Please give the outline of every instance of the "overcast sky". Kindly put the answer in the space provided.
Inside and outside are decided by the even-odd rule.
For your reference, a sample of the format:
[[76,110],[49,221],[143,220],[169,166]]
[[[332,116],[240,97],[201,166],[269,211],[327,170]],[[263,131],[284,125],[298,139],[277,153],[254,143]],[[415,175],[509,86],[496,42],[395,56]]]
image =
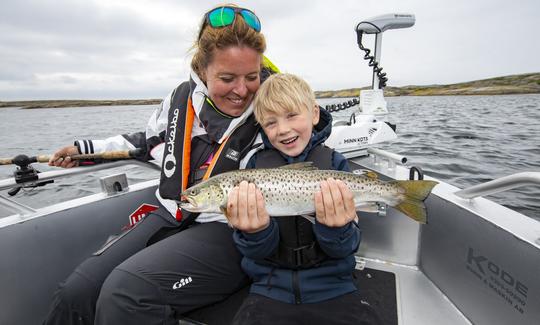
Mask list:
[[[235,2],[255,11],[262,22],[262,30],[267,39],[267,56],[283,71],[297,74],[305,78],[315,90],[339,89],[366,86],[371,83],[371,71],[356,44],[355,25],[364,19],[387,13],[411,13],[416,15],[416,23],[412,28],[386,31],[383,35],[381,64],[388,76],[390,86],[446,84],[520,73],[540,72],[540,0],[350,0],[342,1],[302,0],[265,0]],[[0,10],[0,100],[41,99],[94,99],[161,98],[188,76],[190,57],[189,49],[194,41],[202,15],[219,1],[185,0],[2,0]],[[373,49],[373,36],[365,37],[365,45]]]

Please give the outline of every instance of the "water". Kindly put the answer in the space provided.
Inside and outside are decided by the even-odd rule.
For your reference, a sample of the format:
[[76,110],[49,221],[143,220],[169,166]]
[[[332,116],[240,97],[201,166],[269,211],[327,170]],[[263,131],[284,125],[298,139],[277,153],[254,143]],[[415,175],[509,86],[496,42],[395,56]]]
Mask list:
[[[428,174],[461,188],[466,187],[518,172],[529,171],[540,171],[540,128],[537,123],[540,119],[540,95],[510,95],[506,96],[448,96],[426,97],[387,97],[391,123],[397,123],[398,140],[379,147],[407,156],[409,165],[419,166]],[[49,154],[59,147],[71,144],[74,139],[100,139],[113,135],[143,130],[155,106],[119,106],[115,107],[90,107],[24,110],[15,108],[0,109],[0,120],[2,132],[0,136],[0,157],[11,157],[23,153],[28,155]],[[39,207],[100,191],[98,178],[113,173],[109,171],[58,180],[53,184],[38,189],[22,191],[16,195],[18,201],[33,207]],[[528,186],[489,196],[491,200],[534,218],[540,220],[540,187]],[[138,167],[123,167],[114,172],[127,172],[130,183],[151,179],[158,176],[157,172]],[[0,178],[10,177],[14,167],[0,165]],[[335,119],[348,119],[352,109],[336,113]],[[321,105],[344,100],[320,100]],[[43,171],[54,169],[42,164],[38,168]]]
[[[71,145],[75,139],[103,139],[110,136],[144,130],[148,120],[156,105],[145,106],[117,106],[35,109],[0,108],[0,117],[1,131],[0,136],[0,157],[13,157],[19,154],[25,154],[29,156],[51,154],[56,150],[64,146]],[[159,172],[149,169],[130,165],[106,171],[100,171],[90,174],[78,175],[57,180],[52,184],[34,189],[23,189],[14,198],[19,202],[34,208],[38,208],[102,191],[98,178],[117,173],[126,173],[130,184],[152,179],[159,176]],[[0,180],[13,175],[14,166],[0,166]],[[59,169],[45,164],[34,164],[40,172]],[[5,190],[0,195],[8,196]]]
[[[386,99],[390,113],[390,122],[397,124],[398,139],[391,143],[379,147],[408,157],[408,165],[420,166],[425,173],[459,187],[464,188],[518,172],[533,171],[540,172],[540,94],[530,95],[481,96],[390,97]],[[528,186],[492,195],[487,198],[540,221],[540,186]],[[347,119],[351,115],[350,109],[336,113],[335,119]],[[324,106],[329,102],[342,102],[343,100],[324,100],[319,103]]]

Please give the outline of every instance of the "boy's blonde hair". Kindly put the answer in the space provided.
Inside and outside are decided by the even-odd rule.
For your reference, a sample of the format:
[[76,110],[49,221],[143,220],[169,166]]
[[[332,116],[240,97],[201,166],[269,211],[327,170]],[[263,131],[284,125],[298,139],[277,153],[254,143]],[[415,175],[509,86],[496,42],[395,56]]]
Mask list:
[[261,124],[264,122],[266,114],[270,112],[274,113],[289,112],[302,112],[307,110],[311,113],[317,105],[314,93],[306,81],[296,75],[285,73],[278,73],[271,76],[263,82],[258,90],[254,99],[254,114],[257,121]]

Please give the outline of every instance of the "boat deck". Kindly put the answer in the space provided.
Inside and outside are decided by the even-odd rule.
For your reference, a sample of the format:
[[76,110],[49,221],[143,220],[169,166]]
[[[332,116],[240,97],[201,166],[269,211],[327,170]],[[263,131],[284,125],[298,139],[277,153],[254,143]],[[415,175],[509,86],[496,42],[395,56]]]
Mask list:
[[[471,324],[453,304],[418,268],[414,267],[389,263],[383,261],[365,260],[365,268],[389,272],[395,274],[396,288],[396,303],[398,319],[398,324],[402,325],[417,324],[432,324],[447,325]],[[385,321],[385,324],[392,324]]]
[[[371,305],[377,312],[385,325],[433,324],[450,325],[471,324],[443,293],[416,267],[395,264],[367,259],[357,258],[356,282],[363,300]],[[244,298],[248,293],[247,287],[224,302],[192,312],[186,318],[179,320],[179,325],[190,325],[213,324],[217,321],[221,323],[227,319],[231,319]],[[216,315],[220,316],[216,319]]]

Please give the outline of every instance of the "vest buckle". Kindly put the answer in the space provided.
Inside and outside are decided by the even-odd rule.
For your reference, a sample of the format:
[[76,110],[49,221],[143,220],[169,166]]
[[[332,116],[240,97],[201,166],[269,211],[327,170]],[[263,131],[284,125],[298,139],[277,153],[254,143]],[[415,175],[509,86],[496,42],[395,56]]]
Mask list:
[[292,263],[295,269],[301,268],[305,268],[311,266],[316,259],[317,254],[315,247],[315,241],[313,243],[292,249]]

